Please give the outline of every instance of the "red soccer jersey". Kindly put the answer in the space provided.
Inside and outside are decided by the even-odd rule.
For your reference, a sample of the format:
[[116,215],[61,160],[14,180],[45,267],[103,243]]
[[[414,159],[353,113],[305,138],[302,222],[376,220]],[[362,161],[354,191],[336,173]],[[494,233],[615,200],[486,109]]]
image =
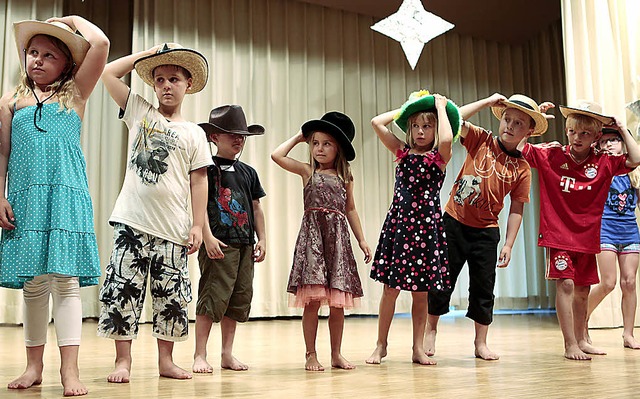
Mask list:
[[579,164],[574,161],[569,151],[569,146],[554,146],[525,144],[523,155],[532,168],[538,168],[540,191],[540,222],[538,244],[540,246],[591,254],[600,253],[600,224],[606,198],[613,176],[627,173],[631,170],[625,166],[627,155],[613,156],[591,150],[589,157]]

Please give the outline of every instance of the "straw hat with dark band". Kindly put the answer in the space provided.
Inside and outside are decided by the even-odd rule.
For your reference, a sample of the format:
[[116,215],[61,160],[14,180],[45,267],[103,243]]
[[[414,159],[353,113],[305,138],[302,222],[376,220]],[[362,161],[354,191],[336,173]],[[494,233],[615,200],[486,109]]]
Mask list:
[[535,124],[534,131],[531,136],[537,136],[541,135],[547,131],[548,125],[547,119],[545,117],[540,111],[538,104],[533,100],[526,96],[518,94],[513,94],[508,100],[500,102],[500,105],[491,107],[492,112],[496,118],[501,119],[503,114],[507,108],[513,108],[521,111],[532,117]]
[[602,106],[597,103],[584,100],[579,100],[577,105],[573,107],[566,106],[560,105],[559,108],[562,114],[565,118],[572,114],[576,114],[588,116],[597,120],[601,122],[605,125],[609,125],[614,122],[613,117],[604,115],[602,113]]
[[75,66],[73,70],[75,72],[82,63],[90,47],[90,43],[80,35],[75,33],[69,26],[61,22],[46,22],[34,20],[26,20],[13,23],[16,43],[22,68],[24,69],[25,56],[26,48],[30,40],[35,36],[40,34],[55,37],[62,41],[68,48],[71,53]]
[[185,93],[192,94],[201,91],[206,85],[208,78],[208,64],[206,58],[198,52],[175,43],[166,43],[154,54],[143,57],[137,60],[134,64],[135,69],[144,82],[153,87],[154,87],[153,71],[156,67],[164,65],[174,65],[179,66],[187,70],[191,75],[192,81],[192,85]]

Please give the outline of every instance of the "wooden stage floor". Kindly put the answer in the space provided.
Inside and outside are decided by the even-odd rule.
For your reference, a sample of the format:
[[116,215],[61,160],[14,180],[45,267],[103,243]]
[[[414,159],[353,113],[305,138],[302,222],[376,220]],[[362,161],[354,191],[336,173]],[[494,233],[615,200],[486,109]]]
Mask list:
[[[157,377],[155,340],[151,336],[150,325],[142,325],[139,339],[133,344],[134,358],[131,384],[109,384],[105,379],[113,363],[114,350],[112,341],[95,336],[96,325],[95,321],[85,321],[80,356],[81,377],[90,390],[89,397],[98,398],[292,398],[385,398],[390,397],[453,398],[625,398],[640,397],[640,352],[622,348],[621,329],[591,330],[591,336],[595,344],[609,353],[585,362],[570,361],[563,358],[562,340],[554,313],[497,315],[489,333],[489,346],[501,355],[500,361],[488,362],[473,358],[473,324],[463,317],[446,317],[442,319],[437,344],[437,366],[420,366],[410,363],[411,319],[403,315],[397,316],[393,323],[390,336],[389,355],[380,366],[366,365],[364,361],[374,349],[377,327],[377,317],[354,317],[346,319],[343,355],[358,366],[352,371],[328,369],[324,372],[304,372],[304,351],[300,320],[255,320],[238,327],[235,352],[238,358],[251,366],[246,373],[218,369],[220,339],[219,328],[215,324],[209,344],[210,362],[216,366],[213,375],[195,375],[192,380],[180,381]],[[17,391],[0,388],[0,398],[55,398],[63,396],[58,374],[59,358],[51,325],[45,356],[44,384],[27,390]],[[0,376],[3,386],[24,370],[25,358],[21,327],[0,326]],[[191,336],[187,342],[176,344],[174,359],[181,367],[191,369],[194,341],[194,325],[190,324]],[[318,350],[320,361],[330,366],[327,320],[321,320],[318,337]]]

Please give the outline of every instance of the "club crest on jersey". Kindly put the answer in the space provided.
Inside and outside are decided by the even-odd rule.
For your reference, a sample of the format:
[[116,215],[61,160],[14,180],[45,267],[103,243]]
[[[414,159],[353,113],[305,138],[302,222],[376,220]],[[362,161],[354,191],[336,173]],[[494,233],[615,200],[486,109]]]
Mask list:
[[559,271],[564,271],[568,266],[567,258],[563,256],[560,256],[555,259],[555,265],[554,263],[555,268]]
[[590,179],[594,179],[597,175],[597,166],[593,164],[589,164],[585,165],[585,176]]

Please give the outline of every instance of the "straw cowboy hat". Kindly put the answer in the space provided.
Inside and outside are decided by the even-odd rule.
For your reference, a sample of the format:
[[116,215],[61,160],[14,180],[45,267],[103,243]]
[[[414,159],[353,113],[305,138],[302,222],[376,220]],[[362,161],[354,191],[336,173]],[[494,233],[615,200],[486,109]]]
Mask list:
[[342,149],[345,157],[347,161],[352,161],[355,157],[355,150],[352,144],[355,134],[355,126],[349,117],[342,113],[336,111],[332,111],[323,115],[321,119],[311,120],[304,123],[301,128],[304,138],[308,140],[311,135],[315,132],[321,132],[329,134],[336,139],[337,143]]
[[55,37],[62,41],[68,48],[71,54],[74,64],[73,72],[75,72],[82,63],[90,47],[90,43],[80,35],[75,33],[68,25],[58,21],[50,22],[46,22],[34,20],[25,20],[13,23],[16,43],[22,69],[26,68],[24,64],[25,60],[26,48],[30,40],[35,36],[41,34]]
[[496,118],[500,119],[507,108],[512,108],[520,110],[533,118],[535,124],[534,131],[531,136],[537,136],[541,135],[547,131],[548,125],[547,119],[543,113],[541,113],[538,105],[535,101],[528,97],[520,94],[513,94],[507,101],[502,101],[499,105],[491,107],[492,112]]
[[[436,111],[435,104],[435,97],[425,90],[415,92],[411,93],[407,101],[402,106],[399,112],[394,117],[395,122],[398,127],[406,133],[408,128],[407,124],[410,116],[417,112],[423,112]],[[446,110],[447,116],[455,138],[460,131],[461,123],[461,116],[458,108],[452,101],[447,100]]]
[[604,115],[602,112],[602,106],[599,104],[594,102],[583,100],[579,100],[576,106],[572,107],[560,105],[559,108],[562,114],[565,118],[572,114],[576,114],[588,116],[593,118],[601,122],[605,125],[611,125],[614,121],[613,117]]
[[191,94],[196,93],[202,90],[206,85],[208,78],[208,64],[206,58],[201,54],[194,50],[186,48],[176,43],[165,43],[156,53],[139,59],[134,64],[134,68],[145,83],[154,87],[153,71],[157,67],[163,65],[177,65],[187,70],[191,74],[192,82],[192,86],[185,92]]
[[231,134],[235,134],[247,136],[264,134],[265,130],[263,126],[256,124],[247,126],[245,115],[241,106],[237,105],[224,105],[211,110],[208,122],[200,123],[199,126],[206,132],[207,136],[214,133]]

